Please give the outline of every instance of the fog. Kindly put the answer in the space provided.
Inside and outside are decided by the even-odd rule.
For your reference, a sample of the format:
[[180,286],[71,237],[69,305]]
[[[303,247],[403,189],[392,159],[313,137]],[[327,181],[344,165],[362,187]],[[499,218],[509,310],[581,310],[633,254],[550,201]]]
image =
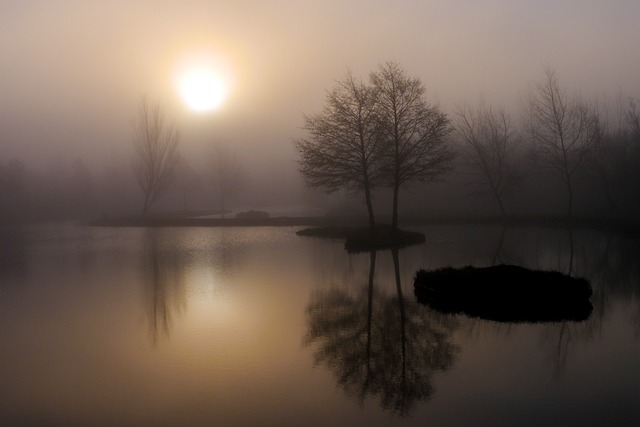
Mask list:
[[[304,188],[291,140],[302,135],[303,115],[321,110],[326,93],[348,68],[363,79],[383,62],[394,59],[426,85],[428,98],[450,114],[458,103],[474,103],[480,98],[505,105],[514,119],[521,120],[524,98],[543,76],[543,66],[549,63],[557,72],[562,86],[595,104],[614,105],[618,97],[640,99],[640,58],[635,54],[640,36],[640,3],[635,0],[475,1],[290,1],[102,1],[8,1],[0,5],[0,165],[3,171],[3,211],[33,218],[89,218],[99,215],[139,214],[142,201],[131,169],[133,124],[141,95],[159,101],[181,133],[180,153],[201,175],[202,184],[185,199],[175,187],[153,209],[216,209],[216,195],[207,178],[212,144],[221,141],[235,148],[246,175],[244,186],[228,203],[230,210],[261,209],[276,212],[322,212],[340,210],[363,212],[361,197],[343,194],[328,196]],[[400,196],[404,212],[436,215],[496,213],[490,199],[470,195],[469,176],[459,167],[440,182],[416,187]],[[230,93],[221,108],[200,114],[185,107],[175,86],[181,67],[193,58],[208,58],[226,77]],[[552,177],[538,171],[532,174],[510,203],[510,211],[543,214],[563,212],[563,193]],[[607,215],[606,202],[587,172],[576,178],[581,182],[575,207],[584,215]],[[374,200],[383,213],[390,195],[380,190]],[[524,171],[532,168],[524,152],[519,162]],[[19,192],[8,178],[20,175]]]

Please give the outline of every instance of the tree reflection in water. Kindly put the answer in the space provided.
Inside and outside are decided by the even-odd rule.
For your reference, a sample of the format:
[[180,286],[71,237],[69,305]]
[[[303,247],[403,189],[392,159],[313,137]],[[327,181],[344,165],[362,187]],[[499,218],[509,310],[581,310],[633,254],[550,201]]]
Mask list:
[[181,256],[181,252],[167,248],[162,247],[157,229],[149,229],[148,234],[145,256],[143,260],[144,290],[145,296],[144,300],[145,310],[149,324],[149,331],[151,339],[154,345],[158,343],[160,336],[169,336],[172,320],[172,314],[182,312],[186,305],[186,296],[184,279],[185,261]]
[[[597,231],[575,230],[570,228],[560,229],[556,231],[543,229],[533,231],[533,237],[525,230],[516,228],[513,232],[515,236],[510,243],[505,240],[504,229],[500,230],[497,247],[492,258],[493,264],[504,262],[525,265],[530,265],[534,268],[558,270],[576,277],[588,278],[594,290],[590,300],[594,308],[588,319],[580,322],[553,322],[541,324],[539,343],[552,367],[553,378],[560,379],[577,352],[587,343],[597,338],[601,333],[604,322],[614,310],[613,305],[623,301],[629,306],[630,321],[635,324],[640,337],[640,265],[637,261],[640,253],[640,244],[637,238],[623,235],[605,234]],[[473,319],[461,321],[461,329],[471,335],[488,330],[508,340],[516,325]],[[509,254],[509,259],[495,254]],[[516,256],[519,250],[522,252],[520,259]],[[544,248],[550,248],[548,255]],[[522,244],[529,241],[529,246]]]
[[[239,233],[228,233],[224,230],[217,231],[215,240],[202,239],[196,231],[190,232],[151,228],[147,231],[141,265],[143,288],[143,300],[145,316],[148,321],[151,340],[155,345],[163,336],[168,337],[171,331],[172,322],[176,315],[184,313],[187,307],[187,290],[202,295],[212,292],[224,292],[228,280],[242,268],[244,249],[242,241],[236,237]],[[211,277],[215,278],[215,288],[211,282]]]
[[620,235],[582,232],[576,239],[569,229],[569,255],[568,268],[575,276],[589,277],[594,290],[591,301],[594,307],[592,315],[584,322],[565,322],[547,325],[541,337],[541,345],[548,349],[553,365],[554,377],[561,377],[565,372],[568,362],[569,356],[579,350],[578,344],[591,341],[601,333],[604,322],[614,310],[611,306],[622,300],[629,305],[629,311],[636,314],[635,319],[632,313],[630,321],[635,324],[636,331],[640,331],[640,297],[640,265],[637,261],[640,253],[640,246],[638,239]]
[[379,398],[382,407],[398,415],[407,416],[416,403],[430,399],[434,391],[432,381],[433,373],[446,370],[452,366],[459,349],[451,340],[452,334],[458,325],[452,317],[436,313],[425,307],[405,300],[402,293],[398,251],[392,250],[396,290],[395,295],[375,291],[375,278],[376,252],[370,252],[369,278],[368,284],[348,284],[354,286],[315,291],[307,308],[308,330],[304,343],[315,348],[315,364],[328,366],[335,374],[339,386],[349,395],[356,397],[361,406],[369,395]]

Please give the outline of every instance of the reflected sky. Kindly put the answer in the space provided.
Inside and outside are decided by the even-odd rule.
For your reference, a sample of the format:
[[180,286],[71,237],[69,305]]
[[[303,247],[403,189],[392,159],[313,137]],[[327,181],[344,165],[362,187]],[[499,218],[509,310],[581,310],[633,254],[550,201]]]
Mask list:
[[504,233],[499,227],[424,227],[428,243],[399,251],[396,263],[391,252],[346,254],[342,242],[298,237],[295,228],[179,229],[113,229],[63,225],[42,225],[25,228],[20,236],[0,242],[1,251],[23,267],[0,270],[0,341],[3,349],[0,361],[0,424],[93,425],[331,425],[468,425],[480,419],[492,425],[636,424],[640,390],[640,321],[638,241],[581,230],[574,233],[574,273],[592,280],[594,313],[586,322],[511,325],[457,316],[436,315],[413,298],[413,276],[418,268],[492,264],[499,243],[505,261],[538,268],[556,268],[568,254],[565,231],[511,228]]

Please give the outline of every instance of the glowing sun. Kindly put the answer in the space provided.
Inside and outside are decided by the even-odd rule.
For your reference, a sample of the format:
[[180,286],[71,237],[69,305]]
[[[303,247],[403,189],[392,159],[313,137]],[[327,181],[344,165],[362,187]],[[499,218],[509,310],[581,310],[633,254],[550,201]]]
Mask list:
[[193,110],[202,112],[216,109],[220,107],[226,99],[227,93],[227,88],[224,81],[220,76],[209,70],[205,69],[192,69],[187,71],[179,78],[178,89],[181,97],[188,107]]

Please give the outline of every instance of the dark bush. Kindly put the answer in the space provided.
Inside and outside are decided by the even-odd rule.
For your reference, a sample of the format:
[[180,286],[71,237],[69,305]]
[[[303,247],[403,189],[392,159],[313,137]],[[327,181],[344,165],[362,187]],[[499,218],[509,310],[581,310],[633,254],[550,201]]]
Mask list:
[[446,267],[434,270],[419,270],[416,274],[414,282],[414,292],[419,302],[426,304],[439,311],[452,314],[463,313],[473,317],[505,322],[533,322],[573,320],[580,321],[588,318],[592,310],[592,306],[589,300],[592,292],[589,282],[584,279],[571,277],[555,271],[532,270],[512,265],[498,265],[484,268],[477,268],[470,266],[459,268]]

